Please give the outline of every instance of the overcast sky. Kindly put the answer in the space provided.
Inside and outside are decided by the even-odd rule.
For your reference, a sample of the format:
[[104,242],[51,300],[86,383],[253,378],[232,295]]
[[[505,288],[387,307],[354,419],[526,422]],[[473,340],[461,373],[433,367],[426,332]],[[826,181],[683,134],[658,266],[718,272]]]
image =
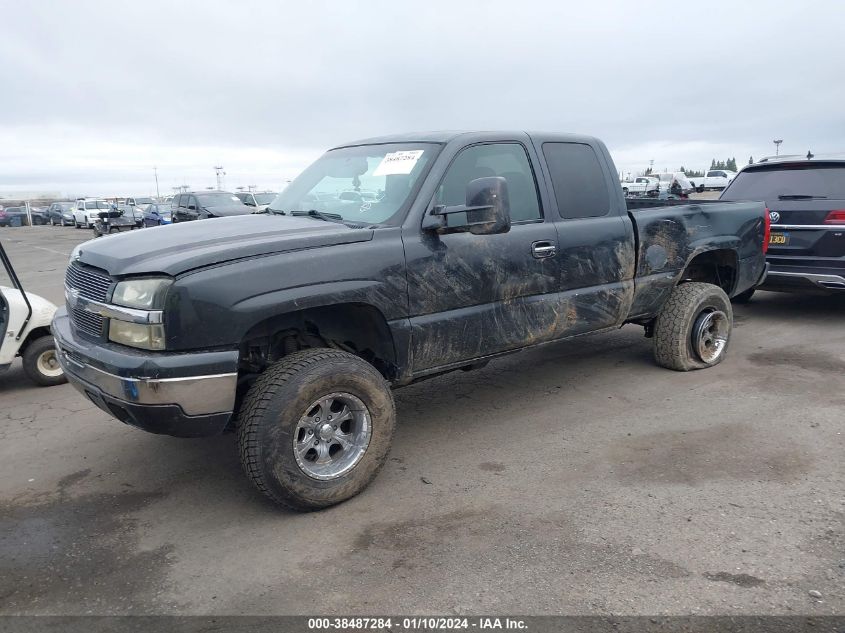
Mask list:
[[739,164],[774,152],[773,138],[784,138],[781,153],[845,151],[844,2],[779,3],[747,0],[686,2],[434,1],[243,2],[201,1],[0,1],[0,191],[56,191],[69,195],[155,194],[153,167],[157,165],[162,196],[181,183],[197,188],[215,185],[214,165],[225,166],[227,189],[250,184],[277,189],[329,146],[372,135],[426,129],[536,129],[594,134],[608,143],[619,170],[640,171],[653,159],[657,168],[708,167],[711,159],[735,156]]

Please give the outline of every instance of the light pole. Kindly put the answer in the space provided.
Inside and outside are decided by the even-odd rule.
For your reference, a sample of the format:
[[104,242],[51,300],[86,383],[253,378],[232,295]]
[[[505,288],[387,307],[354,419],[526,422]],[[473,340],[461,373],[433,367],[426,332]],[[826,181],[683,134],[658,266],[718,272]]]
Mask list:
[[223,190],[223,178],[226,174],[222,165],[214,167],[216,174],[217,186],[217,190]]
[[155,178],[156,186],[156,194],[157,199],[160,199],[159,183],[157,175],[157,166],[153,166]]
[[783,141],[783,139],[772,140],[776,147],[776,156],[780,155],[779,154],[779,147],[780,145]]

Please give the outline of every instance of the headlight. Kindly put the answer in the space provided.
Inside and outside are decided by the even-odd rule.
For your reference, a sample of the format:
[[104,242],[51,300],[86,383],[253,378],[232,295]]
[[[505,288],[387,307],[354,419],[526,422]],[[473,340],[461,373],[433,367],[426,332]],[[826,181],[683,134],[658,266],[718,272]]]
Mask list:
[[145,309],[159,309],[163,308],[164,298],[167,290],[173,282],[171,279],[157,278],[148,278],[146,279],[136,279],[119,282],[116,286],[112,298],[114,304],[127,307]]
[[116,343],[138,348],[154,350],[165,350],[165,342],[164,327],[160,324],[140,324],[111,319],[109,325],[109,340]]

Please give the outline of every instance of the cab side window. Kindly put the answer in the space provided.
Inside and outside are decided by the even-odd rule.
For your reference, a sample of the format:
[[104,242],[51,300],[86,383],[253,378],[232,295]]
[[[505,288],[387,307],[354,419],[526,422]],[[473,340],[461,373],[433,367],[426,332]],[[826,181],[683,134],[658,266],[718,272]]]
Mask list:
[[567,219],[598,217],[607,215],[610,210],[610,200],[605,176],[595,152],[591,146],[583,143],[553,143],[543,143],[542,149],[548,165],[555,197],[561,217]]
[[[461,151],[451,164],[442,181],[435,197],[435,204],[450,206],[466,204],[466,189],[469,182],[479,178],[497,176],[504,178],[507,184],[512,222],[536,221],[542,218],[535,179],[525,150],[519,143],[498,143],[472,146]],[[451,226],[466,223],[465,214],[452,214],[448,221]]]

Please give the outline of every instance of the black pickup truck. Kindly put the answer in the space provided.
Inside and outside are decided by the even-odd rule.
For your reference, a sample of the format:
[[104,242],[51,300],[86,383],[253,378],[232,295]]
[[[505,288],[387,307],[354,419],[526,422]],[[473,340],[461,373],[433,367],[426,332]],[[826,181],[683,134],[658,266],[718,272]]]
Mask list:
[[666,204],[653,200],[629,201],[642,209],[628,210],[607,148],[596,138],[576,135],[472,132],[410,134],[361,141],[330,150],[294,180],[263,214],[168,226],[88,242],[75,249],[66,273],[67,306],[52,325],[66,377],[95,404],[121,421],[152,432],[187,437],[211,435],[235,428],[244,469],[257,488],[279,504],[298,509],[322,508],[356,495],[373,479],[387,457],[396,421],[391,388],[453,370],[478,368],[496,356],[537,345],[636,323],[653,339],[656,363],[680,371],[709,367],[723,360],[732,330],[731,296],[744,292],[764,278],[768,223],[763,202]]

